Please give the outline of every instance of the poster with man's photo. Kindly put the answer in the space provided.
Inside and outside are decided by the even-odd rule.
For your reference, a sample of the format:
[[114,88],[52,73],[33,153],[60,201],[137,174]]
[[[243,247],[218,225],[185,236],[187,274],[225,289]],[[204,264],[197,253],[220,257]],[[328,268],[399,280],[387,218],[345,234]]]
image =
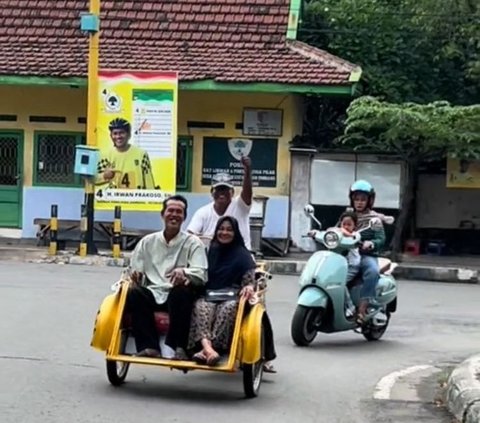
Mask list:
[[159,210],[165,197],[175,192],[176,178],[177,99],[178,81],[176,72],[101,71],[99,75],[100,88],[98,126],[98,147],[100,151],[100,159],[95,180],[95,207],[99,210],[113,210],[116,205],[120,205],[123,210],[151,211]]
[[447,163],[447,188],[480,188],[480,160],[458,159],[448,158]]

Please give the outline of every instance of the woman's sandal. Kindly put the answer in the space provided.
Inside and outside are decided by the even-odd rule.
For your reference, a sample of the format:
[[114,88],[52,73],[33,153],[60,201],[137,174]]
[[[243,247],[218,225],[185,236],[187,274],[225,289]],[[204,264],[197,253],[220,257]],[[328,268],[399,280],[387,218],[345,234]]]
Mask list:
[[219,354],[217,353],[213,353],[215,354],[211,354],[204,357],[206,357],[206,364],[209,366],[214,366],[219,362],[221,358]]
[[192,359],[198,364],[206,364],[207,362],[207,358],[203,352],[204,351],[201,351],[193,355]]
[[277,373],[277,371],[273,365],[272,363],[268,362],[263,364],[263,370],[265,373],[269,373],[273,374]]

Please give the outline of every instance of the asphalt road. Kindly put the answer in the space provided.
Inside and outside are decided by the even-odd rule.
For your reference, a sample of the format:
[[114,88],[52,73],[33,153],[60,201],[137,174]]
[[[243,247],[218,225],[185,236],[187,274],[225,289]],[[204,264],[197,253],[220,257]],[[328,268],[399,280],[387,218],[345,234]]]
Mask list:
[[[186,374],[161,368],[137,366],[131,367],[126,384],[119,388],[110,387],[105,375],[104,356],[89,347],[94,319],[100,302],[119,273],[117,268],[25,264],[0,261],[0,423],[150,422],[157,421],[191,423],[214,422],[329,422],[452,422],[445,411],[433,403],[435,391],[444,377],[444,369],[478,351],[478,310],[479,286],[400,281],[399,307],[383,340],[377,343],[369,343],[353,332],[319,336],[309,348],[294,347],[290,337],[290,322],[295,306],[297,286],[295,277],[275,277],[270,286],[268,306],[276,334],[278,375],[266,375],[258,399],[244,400],[241,374],[230,375],[196,372]],[[392,372],[423,365],[435,366],[433,371],[426,370],[401,378],[387,376]],[[374,399],[378,381],[385,377],[388,390],[384,399]]]

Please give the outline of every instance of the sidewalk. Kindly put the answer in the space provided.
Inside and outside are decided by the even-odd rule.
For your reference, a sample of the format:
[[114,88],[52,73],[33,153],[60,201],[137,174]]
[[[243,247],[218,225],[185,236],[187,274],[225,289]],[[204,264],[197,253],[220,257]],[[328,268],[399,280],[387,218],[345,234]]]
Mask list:
[[473,356],[466,360],[454,369],[449,378],[447,384],[446,402],[449,410],[455,417],[459,423],[480,423],[480,354]]
[[[395,271],[395,277],[402,279],[434,281],[443,282],[480,283],[480,257],[466,257],[404,256]],[[59,251],[56,256],[49,256],[47,247],[37,247],[34,241],[4,238],[0,237],[0,260],[13,260],[26,262],[68,264],[87,265],[101,265],[121,267],[128,266],[131,252],[124,252],[119,260],[113,258],[110,250],[103,250],[96,256],[78,257],[73,250]],[[286,258],[265,258],[271,273],[282,275],[299,275],[305,266],[307,261],[311,254],[307,253],[292,253]]]

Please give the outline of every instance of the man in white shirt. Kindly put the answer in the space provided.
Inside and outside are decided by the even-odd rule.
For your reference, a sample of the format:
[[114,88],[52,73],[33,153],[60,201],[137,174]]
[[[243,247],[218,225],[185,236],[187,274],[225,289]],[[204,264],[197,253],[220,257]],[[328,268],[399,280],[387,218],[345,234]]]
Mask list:
[[202,236],[213,237],[215,228],[219,218],[225,215],[231,216],[236,218],[239,224],[240,231],[245,241],[246,247],[251,251],[251,243],[249,218],[253,194],[251,172],[251,158],[244,156],[241,160],[244,170],[242,189],[239,196],[234,197],[234,187],[231,178],[228,174],[217,174],[212,179],[212,186],[211,190],[213,201],[197,210],[187,228],[187,232]]
[[203,243],[196,237],[180,230],[187,212],[187,200],[178,194],[165,200],[162,211],[162,217],[164,221],[164,230],[144,236],[133,252],[131,263],[133,287],[128,292],[126,303],[126,311],[132,314],[132,328],[137,350],[139,356],[160,357],[159,340],[154,318],[154,311],[169,311],[170,324],[165,343],[176,352],[176,359],[187,359],[185,351],[187,346],[193,305],[197,297],[198,288],[205,284],[207,277],[207,259]]

